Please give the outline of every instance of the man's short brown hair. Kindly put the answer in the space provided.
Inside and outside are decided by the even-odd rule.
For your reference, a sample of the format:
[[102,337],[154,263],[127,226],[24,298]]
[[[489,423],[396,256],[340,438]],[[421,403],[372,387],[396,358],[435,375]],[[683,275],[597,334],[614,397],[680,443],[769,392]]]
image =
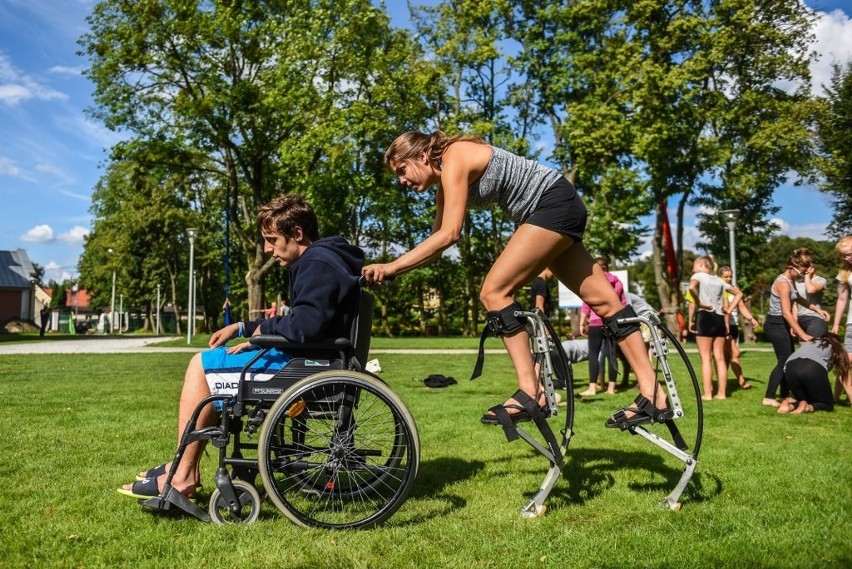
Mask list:
[[295,227],[300,227],[307,238],[312,242],[319,239],[318,222],[312,206],[301,196],[296,194],[285,194],[275,198],[265,205],[259,208],[257,216],[258,226],[261,232],[278,234],[287,237],[294,237]]

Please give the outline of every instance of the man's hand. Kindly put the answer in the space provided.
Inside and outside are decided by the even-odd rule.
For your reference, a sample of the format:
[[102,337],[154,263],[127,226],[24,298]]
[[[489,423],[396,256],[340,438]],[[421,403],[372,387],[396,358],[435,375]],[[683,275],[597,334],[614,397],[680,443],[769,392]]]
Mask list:
[[225,344],[238,334],[239,328],[239,323],[233,323],[213,333],[211,336],[208,344],[210,348],[215,348]]

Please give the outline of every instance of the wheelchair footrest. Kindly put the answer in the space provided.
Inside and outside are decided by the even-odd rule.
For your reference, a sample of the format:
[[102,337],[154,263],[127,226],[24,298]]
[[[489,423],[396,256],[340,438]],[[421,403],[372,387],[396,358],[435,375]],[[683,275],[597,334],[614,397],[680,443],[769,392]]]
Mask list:
[[197,518],[202,521],[211,522],[210,516],[189,499],[173,487],[167,485],[162,495],[139,501],[139,505],[157,510],[166,511],[171,510],[173,506]]

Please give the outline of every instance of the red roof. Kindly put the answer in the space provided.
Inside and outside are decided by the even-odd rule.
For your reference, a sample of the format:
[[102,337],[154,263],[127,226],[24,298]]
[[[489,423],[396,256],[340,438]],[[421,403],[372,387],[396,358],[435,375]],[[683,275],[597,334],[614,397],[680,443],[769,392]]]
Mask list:
[[86,309],[90,308],[91,296],[88,291],[81,289],[75,293],[70,289],[66,289],[66,299],[65,306],[68,308]]

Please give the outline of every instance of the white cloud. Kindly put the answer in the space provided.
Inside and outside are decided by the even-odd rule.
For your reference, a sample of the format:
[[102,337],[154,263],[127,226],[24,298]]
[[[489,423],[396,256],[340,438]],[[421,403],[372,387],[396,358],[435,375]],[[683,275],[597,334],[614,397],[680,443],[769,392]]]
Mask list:
[[64,66],[55,66],[50,68],[49,72],[55,74],[61,75],[80,76],[85,68],[81,66],[72,67]]
[[60,194],[82,201],[88,202],[91,200],[91,196],[77,193],[66,190],[57,190]]
[[40,163],[35,165],[35,170],[45,173],[57,174],[61,174],[59,169],[51,165],[47,164]]
[[82,244],[85,237],[90,233],[90,229],[80,226],[75,226],[70,230],[59,234],[57,238],[69,244],[74,245]]
[[48,243],[54,240],[53,230],[49,225],[43,224],[44,225],[39,225],[28,230],[25,234],[21,236],[21,241],[36,243]]
[[828,85],[831,77],[831,63],[838,63],[843,64],[852,58],[852,19],[841,10],[837,9],[829,13],[817,12],[818,18],[813,29],[816,40],[814,46],[814,51],[818,54],[818,58],[810,65],[813,89],[816,94],[824,94],[823,85]]
[[5,157],[0,156],[0,175],[5,175],[13,177],[17,177],[21,176],[21,170],[17,167],[12,159]]
[[778,226],[777,233],[788,235],[791,227],[789,223],[783,219],[779,218],[772,218],[770,221]]
[[52,260],[44,265],[44,281],[47,282],[51,281],[62,282],[67,278],[71,278],[71,276],[66,269],[67,268]]
[[0,103],[10,106],[15,106],[22,102],[34,99],[45,101],[56,100],[67,100],[69,96],[59,91],[55,90],[44,84],[38,79],[23,72],[12,65],[7,55],[0,53]]

